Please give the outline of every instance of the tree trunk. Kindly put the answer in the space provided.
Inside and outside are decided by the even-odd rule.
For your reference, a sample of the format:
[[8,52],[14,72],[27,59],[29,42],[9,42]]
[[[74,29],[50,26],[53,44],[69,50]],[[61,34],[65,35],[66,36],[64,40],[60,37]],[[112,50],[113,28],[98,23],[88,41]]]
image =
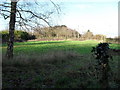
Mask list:
[[14,32],[15,28],[16,16],[16,10],[17,2],[12,2],[11,0],[11,11],[10,16],[9,29],[9,38],[7,50],[6,55],[8,59],[13,58],[13,52],[14,38]]

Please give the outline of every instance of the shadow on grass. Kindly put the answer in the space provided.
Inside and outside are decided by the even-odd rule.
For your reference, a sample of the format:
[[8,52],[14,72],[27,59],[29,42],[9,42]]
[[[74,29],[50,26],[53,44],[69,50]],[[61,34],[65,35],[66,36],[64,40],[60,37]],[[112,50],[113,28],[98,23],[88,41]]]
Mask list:
[[[47,44],[53,44],[62,43],[66,43],[68,41],[36,41],[38,42],[35,41],[33,42],[18,42],[20,43],[16,42],[15,41],[15,46],[24,45],[34,45]],[[1,45],[0,43],[0,46],[5,47],[8,45],[4,43],[4,44]]]

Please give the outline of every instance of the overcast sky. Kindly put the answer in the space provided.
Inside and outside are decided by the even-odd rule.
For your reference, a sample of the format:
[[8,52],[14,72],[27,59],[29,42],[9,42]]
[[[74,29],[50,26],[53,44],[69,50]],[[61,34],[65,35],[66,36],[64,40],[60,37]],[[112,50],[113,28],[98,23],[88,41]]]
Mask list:
[[[64,25],[68,26],[70,28],[75,29],[81,33],[83,33],[87,31],[88,29],[94,33],[95,34],[103,34],[107,36],[108,37],[113,37],[118,36],[118,1],[120,0],[52,0],[55,1],[61,2],[62,9],[64,14],[59,18],[57,24]],[[7,27],[7,23],[3,20],[5,19],[0,18],[0,30],[8,28]],[[45,0],[47,1],[49,0]]]

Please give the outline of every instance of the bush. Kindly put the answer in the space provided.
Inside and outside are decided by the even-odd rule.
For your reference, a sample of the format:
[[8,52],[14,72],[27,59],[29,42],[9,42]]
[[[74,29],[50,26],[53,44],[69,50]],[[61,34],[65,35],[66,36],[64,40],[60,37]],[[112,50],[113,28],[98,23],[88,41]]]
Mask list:
[[[20,42],[33,39],[36,39],[35,35],[32,35],[24,31],[20,31],[16,30],[14,33],[14,39],[15,43],[16,41]],[[1,31],[0,34],[2,34],[2,41],[3,43],[7,42],[9,38],[8,39],[9,35],[9,33],[6,29],[5,31]]]
[[15,38],[15,40],[28,40],[29,38],[29,34],[26,32],[20,31],[16,31],[14,32]]
[[3,43],[8,41],[8,37],[9,35],[7,30],[3,31],[0,31],[0,33],[2,37],[2,41]]

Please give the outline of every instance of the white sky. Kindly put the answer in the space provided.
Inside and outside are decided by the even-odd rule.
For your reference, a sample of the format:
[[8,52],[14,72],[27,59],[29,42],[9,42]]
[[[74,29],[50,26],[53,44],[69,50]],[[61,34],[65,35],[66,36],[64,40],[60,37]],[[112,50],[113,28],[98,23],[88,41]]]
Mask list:
[[[75,29],[81,33],[83,33],[87,31],[88,29],[94,33],[95,34],[103,34],[107,36],[108,37],[113,37],[118,36],[118,1],[120,0],[51,0],[57,2],[55,1],[61,2],[62,6],[62,8],[61,8],[64,13],[65,14],[60,16],[62,17],[58,18],[58,24],[63,25],[65,25],[69,27],[70,28]],[[5,19],[0,18],[0,30],[5,29],[7,28],[8,22],[7,23],[3,20]],[[47,1],[49,0],[45,0]]]

